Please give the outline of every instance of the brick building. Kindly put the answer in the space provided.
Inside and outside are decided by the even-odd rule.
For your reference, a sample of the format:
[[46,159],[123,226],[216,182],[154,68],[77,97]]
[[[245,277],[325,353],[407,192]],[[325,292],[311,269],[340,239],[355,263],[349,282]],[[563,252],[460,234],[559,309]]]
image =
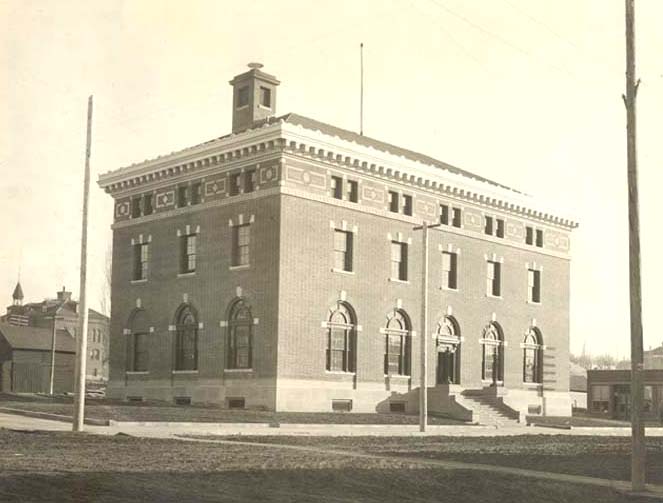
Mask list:
[[[570,234],[576,223],[541,209],[532,198],[500,184],[423,155],[292,113],[275,117],[277,79],[251,64],[249,71],[234,78],[232,133],[199,145],[101,175],[98,184],[115,199],[109,396],[215,403],[280,410],[417,411],[419,387],[419,351],[422,335],[428,339],[429,410],[464,417],[479,416],[479,398],[491,398],[493,404],[517,413],[570,414],[568,355]],[[429,333],[420,334],[422,257],[421,231],[412,230],[424,220],[441,224],[429,233]]]
[[[53,318],[55,316],[57,328],[65,331],[69,338],[75,339],[79,326],[78,302],[72,299],[72,293],[63,289],[57,293],[56,298],[49,298],[39,302],[23,303],[24,295],[19,281],[12,295],[12,304],[8,306],[6,314],[0,317],[0,321],[19,326],[26,326],[42,328],[52,330]],[[108,317],[92,309],[88,309],[88,354],[86,366],[87,381],[106,381],[108,377],[109,332],[110,326],[110,321]]]

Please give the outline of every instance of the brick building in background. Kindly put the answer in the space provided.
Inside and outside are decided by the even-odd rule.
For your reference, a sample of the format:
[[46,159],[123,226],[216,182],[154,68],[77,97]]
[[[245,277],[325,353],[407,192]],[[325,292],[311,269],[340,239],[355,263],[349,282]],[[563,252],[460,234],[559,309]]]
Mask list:
[[[8,306],[6,314],[0,318],[0,322],[4,322],[12,325],[33,327],[47,329],[52,332],[53,319],[55,315],[57,328],[74,340],[79,329],[78,301],[72,300],[72,294],[63,287],[62,291],[57,292],[56,298],[46,299],[40,302],[23,303],[24,295],[19,281],[12,295],[13,300],[12,305]],[[109,331],[110,327],[110,321],[108,317],[89,308],[88,315],[88,354],[86,368],[88,381],[104,382],[108,380]]]
[[[277,80],[252,64],[249,71],[234,78],[232,133],[199,145],[101,175],[98,184],[114,198],[112,306],[109,397],[220,403],[228,406],[300,411],[416,411],[418,407],[420,337],[429,338],[429,405],[431,412],[479,418],[482,401],[510,413],[570,414],[569,381],[569,301],[570,233],[576,223],[542,210],[532,198],[507,187],[426,156],[292,113],[275,118]],[[442,224],[430,233],[429,264],[429,334],[420,334],[422,257],[421,232],[412,229],[424,220]]]

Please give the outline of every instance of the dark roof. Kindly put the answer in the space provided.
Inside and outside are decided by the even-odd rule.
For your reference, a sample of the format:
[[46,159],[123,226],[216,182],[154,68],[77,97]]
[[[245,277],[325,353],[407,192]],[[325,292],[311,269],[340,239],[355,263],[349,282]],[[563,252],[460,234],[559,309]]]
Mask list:
[[16,300],[21,300],[25,297],[24,296],[20,282],[17,282],[15,289],[13,293],[12,298]]
[[[29,312],[34,316],[38,317],[43,316],[52,316],[56,310],[62,308],[58,314],[58,317],[64,309],[77,316],[77,310],[78,302],[71,300],[65,301],[64,303],[55,299],[47,299],[43,301],[25,304],[26,314]],[[108,317],[100,313],[93,309],[89,308],[88,311],[88,317],[97,319],[108,320]]]
[[[50,351],[52,346],[52,331],[49,329],[11,325],[6,323],[0,323],[0,334],[8,343],[14,349],[20,349],[41,350]],[[64,330],[58,330],[56,340],[56,351],[75,353],[76,349],[76,343],[74,338],[70,336],[68,332]]]

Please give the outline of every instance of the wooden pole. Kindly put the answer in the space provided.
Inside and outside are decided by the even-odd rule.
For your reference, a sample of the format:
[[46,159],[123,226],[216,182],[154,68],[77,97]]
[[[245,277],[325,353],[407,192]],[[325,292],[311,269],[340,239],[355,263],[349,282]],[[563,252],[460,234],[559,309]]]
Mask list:
[[428,329],[428,318],[427,314],[428,306],[428,252],[429,236],[428,238],[429,226],[425,220],[422,225],[422,293],[420,350],[420,373],[420,402],[419,406],[420,412],[420,431],[425,433],[427,425],[427,353]]
[[53,315],[52,330],[51,360],[50,365],[49,388],[49,395],[53,396],[54,392],[54,376],[55,364],[56,346],[56,342],[57,330],[56,325],[57,307]]
[[644,389],[643,388],[643,340],[641,310],[640,247],[639,232],[639,212],[636,137],[636,97],[638,85],[635,75],[635,55],[634,0],[626,0],[626,94],[624,98],[627,114],[627,152],[629,231],[629,269],[631,348],[631,404],[632,448],[631,473],[632,491],[642,491],[645,487],[645,432],[642,414]]
[[73,431],[80,432],[84,430],[84,415],[86,384],[87,336],[88,324],[88,312],[86,298],[87,243],[90,172],[91,138],[93,103],[93,97],[89,96],[88,102],[86,148],[83,199],[82,231],[81,240],[80,282],[79,316],[77,351],[77,366],[75,400],[74,405]]

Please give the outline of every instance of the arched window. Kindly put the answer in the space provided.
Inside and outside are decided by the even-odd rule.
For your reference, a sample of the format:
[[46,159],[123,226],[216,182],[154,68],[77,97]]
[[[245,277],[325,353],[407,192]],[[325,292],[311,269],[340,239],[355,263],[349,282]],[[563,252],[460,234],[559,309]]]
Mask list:
[[384,371],[385,375],[409,375],[410,369],[410,336],[411,326],[407,314],[401,310],[396,310],[387,317],[388,321],[385,330],[385,342]]
[[484,328],[481,342],[482,344],[482,380],[489,381],[495,384],[499,381],[503,381],[503,351],[504,337],[501,327],[495,322],[491,322]]
[[248,369],[252,368],[252,331],[253,319],[250,308],[243,299],[239,299],[231,307],[228,318],[228,355],[227,368],[232,369]]
[[177,317],[176,328],[175,361],[175,370],[197,370],[198,350],[198,323],[195,314],[189,305],[185,305],[180,310]]
[[148,345],[149,339],[149,324],[145,310],[141,309],[137,309],[132,314],[129,323],[127,346],[127,370],[135,372],[144,372],[148,370],[149,354],[149,349]]
[[327,325],[328,329],[327,334],[326,369],[330,371],[355,372],[355,347],[356,341],[355,328],[356,320],[351,307],[344,302],[338,302],[335,307],[330,310],[330,314]]
[[460,350],[461,342],[459,325],[454,317],[446,316],[438,323],[436,336],[437,354],[437,384],[460,384]]
[[535,328],[530,328],[526,334],[522,345],[523,351],[523,382],[530,383],[542,383],[542,338],[540,332]]

